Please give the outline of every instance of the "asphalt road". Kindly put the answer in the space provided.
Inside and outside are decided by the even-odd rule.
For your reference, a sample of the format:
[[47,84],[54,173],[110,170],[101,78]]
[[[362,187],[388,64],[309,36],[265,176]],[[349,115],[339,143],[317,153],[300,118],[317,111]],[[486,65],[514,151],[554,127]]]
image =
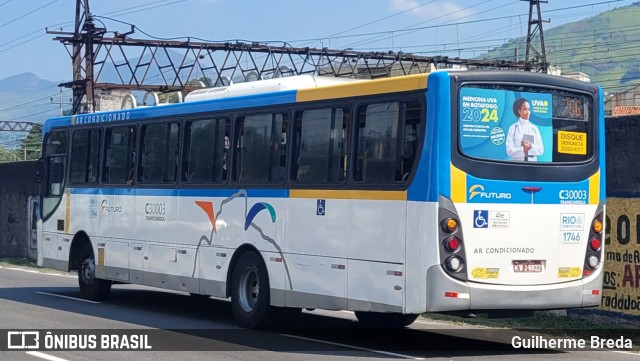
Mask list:
[[[40,342],[44,341],[43,333],[70,334],[80,337],[96,337],[99,341],[103,334],[145,334],[152,349],[139,351],[0,351],[0,360],[39,360],[62,361],[89,360],[235,360],[270,360],[381,359],[479,360],[640,360],[640,354],[635,352],[605,351],[564,351],[537,349],[515,349],[511,343],[514,336],[530,340],[531,334],[518,331],[469,328],[419,320],[406,330],[368,330],[361,327],[351,312],[306,311],[291,329],[265,331],[245,330],[234,327],[229,301],[198,298],[186,294],[130,285],[114,285],[109,301],[97,303],[80,300],[75,275],[36,271],[32,269],[5,267],[0,269],[0,338],[7,338],[9,331],[30,330],[40,331]],[[0,345],[6,345],[8,341],[0,339]]]

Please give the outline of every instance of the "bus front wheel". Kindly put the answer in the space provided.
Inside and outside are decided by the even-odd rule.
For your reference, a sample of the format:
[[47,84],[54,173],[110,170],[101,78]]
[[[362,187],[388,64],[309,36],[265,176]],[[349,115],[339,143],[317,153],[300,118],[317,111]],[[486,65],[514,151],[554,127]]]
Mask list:
[[90,244],[83,249],[81,256],[81,261],[80,266],[78,269],[78,277],[80,292],[83,297],[90,300],[102,300],[107,298],[110,292],[112,283],[106,280],[95,278],[95,260]]
[[269,326],[272,310],[270,303],[270,289],[268,275],[265,265],[260,256],[256,252],[250,251],[241,255],[237,261],[233,269],[231,284],[232,289],[231,298],[232,311],[236,321],[241,327],[250,328],[264,328]]
[[385,328],[402,328],[408,326],[414,322],[419,315],[417,314],[384,313],[376,312],[368,312],[356,311],[355,315],[360,323],[370,327]]

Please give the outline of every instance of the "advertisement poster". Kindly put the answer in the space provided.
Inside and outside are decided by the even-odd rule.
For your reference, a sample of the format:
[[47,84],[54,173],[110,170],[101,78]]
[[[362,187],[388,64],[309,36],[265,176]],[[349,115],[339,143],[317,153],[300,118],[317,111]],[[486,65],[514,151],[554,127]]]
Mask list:
[[462,88],[460,93],[459,124],[459,135],[461,148],[464,154],[471,157],[505,161],[518,161],[551,162],[553,150],[552,105],[552,94],[473,88]]
[[606,228],[605,251],[602,301],[600,309],[635,316],[640,316],[640,198],[616,198],[608,197],[606,213],[607,223]]

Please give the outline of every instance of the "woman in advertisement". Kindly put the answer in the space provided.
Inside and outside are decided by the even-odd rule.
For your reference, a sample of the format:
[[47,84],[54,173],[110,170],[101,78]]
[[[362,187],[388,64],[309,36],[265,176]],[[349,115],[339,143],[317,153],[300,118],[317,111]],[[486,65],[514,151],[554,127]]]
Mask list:
[[517,121],[509,127],[506,144],[506,152],[510,159],[518,161],[537,161],[537,156],[544,154],[544,147],[541,135],[539,129],[533,124],[529,120],[531,114],[530,103],[524,98],[518,98],[513,105],[513,111]]

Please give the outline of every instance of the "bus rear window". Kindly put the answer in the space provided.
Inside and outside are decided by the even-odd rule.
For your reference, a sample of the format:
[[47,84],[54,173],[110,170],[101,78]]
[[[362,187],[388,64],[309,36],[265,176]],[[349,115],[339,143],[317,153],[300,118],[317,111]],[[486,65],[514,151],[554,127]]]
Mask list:
[[460,88],[458,110],[458,131],[459,149],[466,157],[509,162],[543,162],[548,163],[583,162],[592,158],[595,145],[595,122],[593,96],[561,90],[532,87],[499,85],[495,84],[483,85],[466,85]]

